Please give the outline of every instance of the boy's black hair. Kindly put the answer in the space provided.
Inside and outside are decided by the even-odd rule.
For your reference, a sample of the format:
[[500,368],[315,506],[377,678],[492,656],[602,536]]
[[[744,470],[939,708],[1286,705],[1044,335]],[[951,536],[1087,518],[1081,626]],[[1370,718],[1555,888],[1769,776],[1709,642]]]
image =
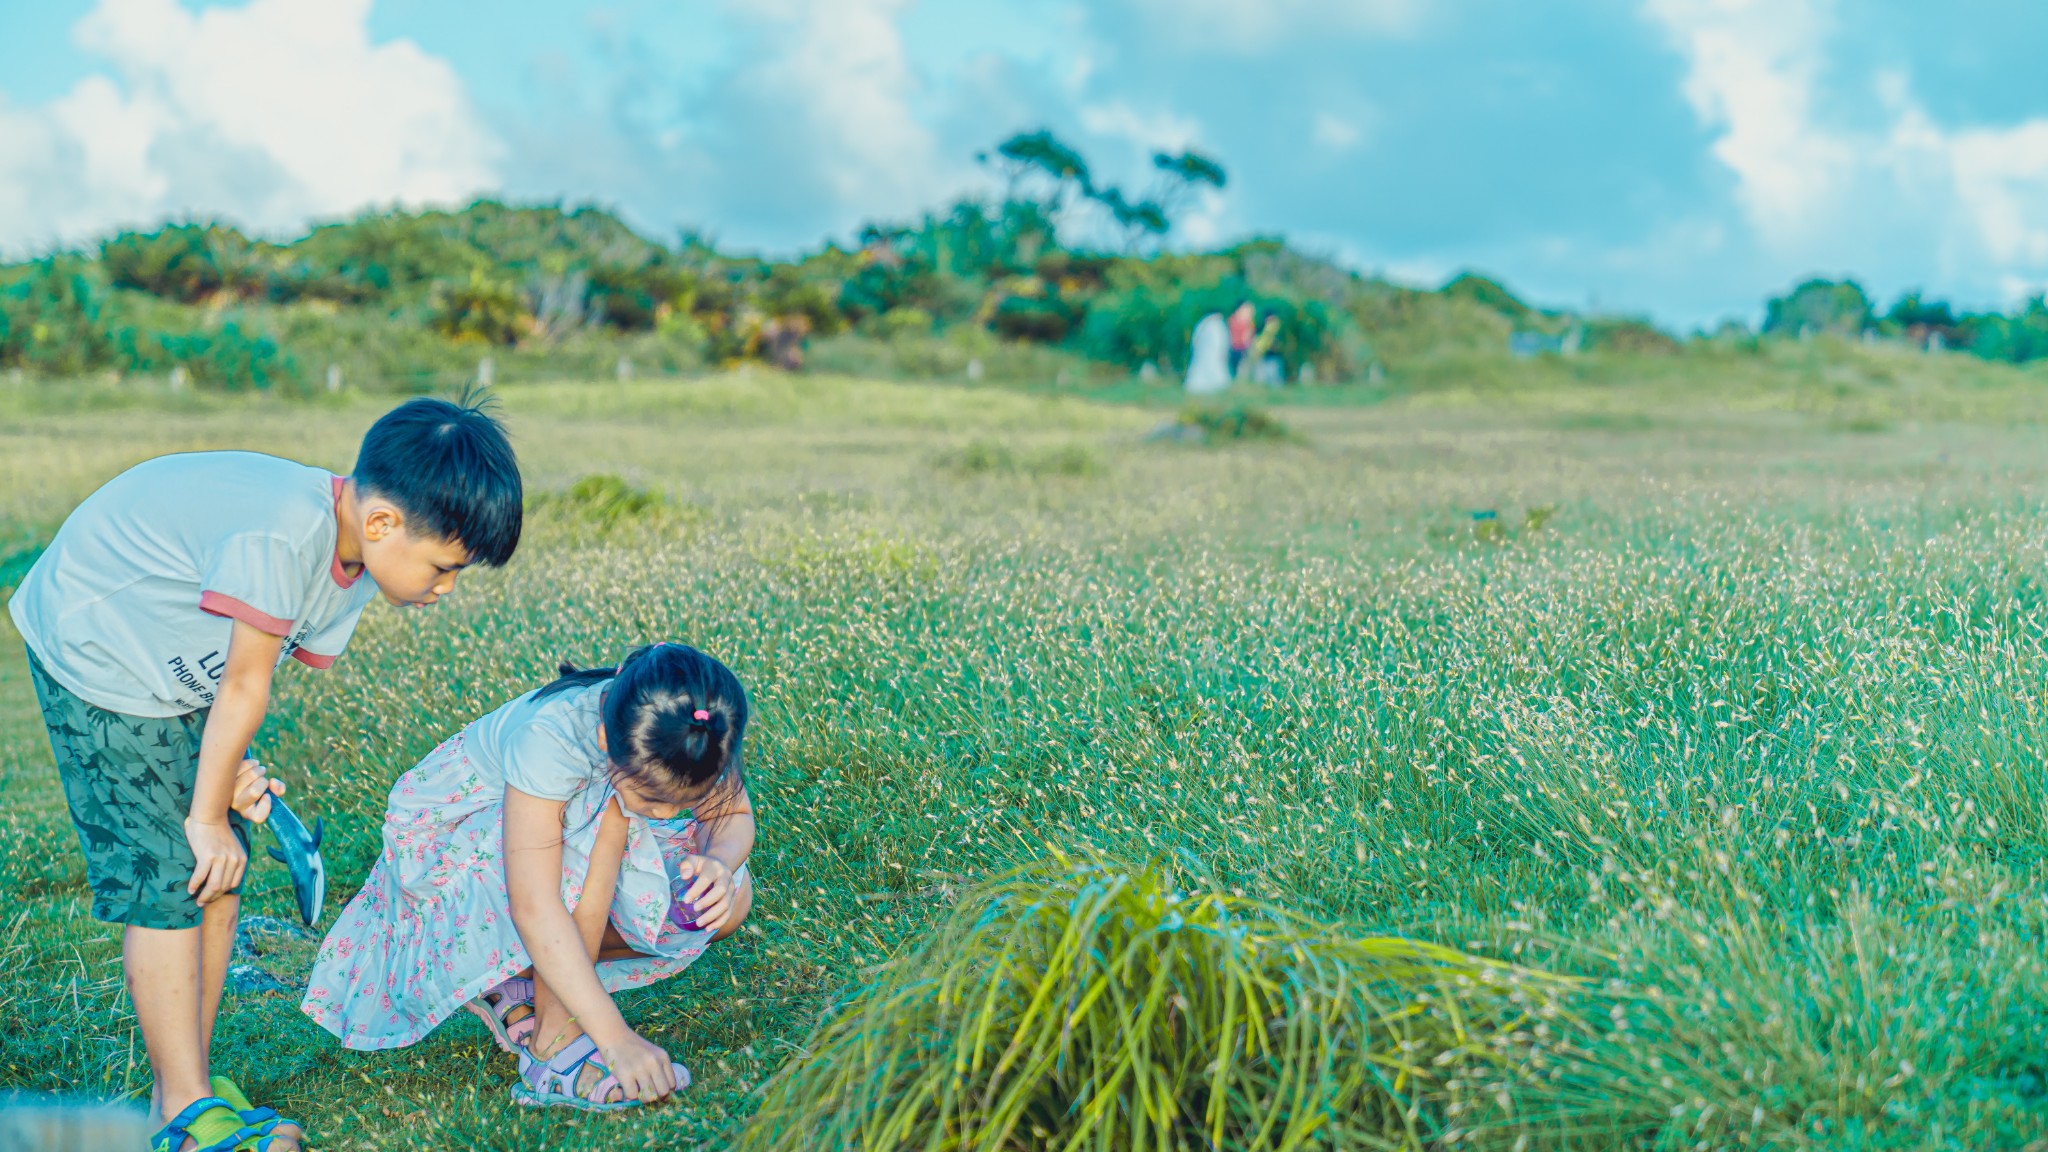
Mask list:
[[359,491],[391,500],[404,513],[411,532],[461,543],[473,563],[499,567],[511,558],[520,539],[523,517],[523,487],[515,455],[488,397],[465,394],[459,403],[423,397],[407,401],[380,418],[365,435],[353,473]]
[[625,778],[654,796],[681,800],[714,789],[714,809],[744,787],[740,752],[748,718],[748,697],[736,676],[721,662],[688,645],[665,642],[633,650],[616,668],[578,669],[564,662],[558,679],[536,692],[536,700],[579,686],[612,681],[601,711],[613,779]]

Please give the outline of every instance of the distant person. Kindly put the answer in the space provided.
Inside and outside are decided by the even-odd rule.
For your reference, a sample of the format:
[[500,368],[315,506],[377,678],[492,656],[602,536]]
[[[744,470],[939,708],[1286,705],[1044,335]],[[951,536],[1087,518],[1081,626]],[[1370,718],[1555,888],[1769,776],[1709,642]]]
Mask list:
[[1243,378],[1248,374],[1244,362],[1253,343],[1256,315],[1253,303],[1244,300],[1231,314],[1228,323],[1229,347],[1229,375],[1233,380]]
[[1269,314],[1254,341],[1250,353],[1253,380],[1270,388],[1284,386],[1285,374],[1284,361],[1274,352],[1281,332],[1281,323],[1276,315]]
[[251,1104],[232,1080],[210,1074],[208,1052],[235,937],[251,821],[263,822],[284,786],[245,754],[268,708],[275,670],[288,659],[325,670],[342,654],[366,605],[378,595],[399,608],[429,605],[452,592],[461,572],[474,562],[500,566],[513,555],[521,533],[523,496],[515,457],[500,425],[480,406],[417,398],[385,414],[365,435],[352,478],[255,452],[193,452],[150,459],[115,477],[76,507],[10,599],[9,611],[28,648],[29,669],[85,859],[95,919],[123,925],[123,969],[151,1067],[154,1152],[230,1147],[282,1152],[302,1147],[304,1127]]
[[322,944],[301,1009],[353,1050],[411,1046],[464,1007],[482,1018],[500,1046],[519,1060],[516,1102],[607,1111],[653,1102],[689,1085],[690,1072],[626,1023],[610,993],[672,977],[740,927],[752,904],[747,862],[757,830],[740,763],[749,707],[743,687],[726,666],[695,648],[668,641],[637,649],[612,668],[573,670],[471,722],[422,759],[391,790],[378,862]]
[[1192,395],[1207,395],[1228,390],[1232,378],[1230,373],[1227,323],[1220,313],[1211,313],[1204,316],[1196,325],[1192,335],[1189,366],[1185,381],[1185,391]]

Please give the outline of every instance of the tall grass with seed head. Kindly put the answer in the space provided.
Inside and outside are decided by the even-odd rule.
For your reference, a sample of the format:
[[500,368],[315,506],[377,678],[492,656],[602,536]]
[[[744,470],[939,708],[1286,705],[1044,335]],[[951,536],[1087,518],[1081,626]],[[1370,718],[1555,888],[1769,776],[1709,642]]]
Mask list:
[[928,938],[890,963],[848,1003],[838,1006],[774,1082],[735,1147],[752,1152],[831,1148],[993,1152],[1016,1148],[1109,1151],[1196,1148],[1276,1152],[1325,1147],[1419,1148],[1453,1129],[1445,1110],[1463,1087],[1498,1080],[1530,1058],[1526,1031],[1553,1021],[1573,982],[1420,941],[1348,932],[1261,902],[1214,892],[1182,892],[1162,865],[1140,868],[1056,854],[1049,861],[1012,872],[967,893]]

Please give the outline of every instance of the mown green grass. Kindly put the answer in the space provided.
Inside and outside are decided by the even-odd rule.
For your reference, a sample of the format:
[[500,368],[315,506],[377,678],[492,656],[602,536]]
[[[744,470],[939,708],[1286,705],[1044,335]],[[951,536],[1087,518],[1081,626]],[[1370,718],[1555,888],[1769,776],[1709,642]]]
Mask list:
[[[225,1014],[216,1059],[311,1125],[319,1147],[636,1148],[713,1142],[799,1049],[838,992],[879,978],[975,883],[1061,848],[1171,861],[1190,888],[1276,902],[1305,915],[1587,978],[1571,1076],[1521,1079],[1426,1115],[1437,1144],[1469,1147],[2019,1148],[2048,1134],[2048,879],[2041,876],[2048,722],[2042,397],[2021,373],[1960,376],[1851,349],[1814,368],[1807,392],[1768,390],[1737,368],[1494,387],[1432,387],[1351,406],[1286,408],[1293,441],[1204,447],[1144,440],[1162,413],[1009,393],[772,376],[509,389],[504,396],[534,491],[563,492],[593,473],[660,496],[623,516],[548,499],[510,570],[467,577],[454,600],[422,616],[375,609],[333,674],[287,674],[262,745],[309,815],[325,814],[336,909],[374,858],[389,783],[450,730],[571,661],[594,662],[653,635],[691,640],[730,661],[755,696],[748,764],[761,813],[760,898],[750,929],[673,982],[624,997],[626,1013],[700,1078],[681,1105],[616,1118],[533,1114],[508,1105],[511,1065],[466,1018],[400,1053],[344,1054],[284,996],[240,999]],[[147,1085],[107,929],[88,920],[83,875],[18,656],[0,657],[1,891],[0,1076],[8,1086],[107,1094]],[[0,540],[44,534],[91,487],[135,459],[174,448],[249,446],[344,469],[377,403],[81,406],[20,393],[0,399]],[[289,915],[286,878],[266,862],[253,872],[250,910]],[[965,467],[962,463],[1069,459],[1090,467]]]

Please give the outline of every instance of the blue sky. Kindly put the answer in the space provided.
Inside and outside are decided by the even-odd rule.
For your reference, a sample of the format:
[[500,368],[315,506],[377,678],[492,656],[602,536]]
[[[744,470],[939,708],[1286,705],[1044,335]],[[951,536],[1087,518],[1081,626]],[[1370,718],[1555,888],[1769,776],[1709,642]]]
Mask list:
[[477,193],[610,204],[657,236],[697,227],[730,244],[786,253],[992,186],[972,155],[1015,130],[1048,126],[1083,148],[1101,174],[1140,185],[1152,150],[1193,146],[1219,157],[1232,173],[1228,190],[1193,206],[1173,242],[1200,245],[1277,232],[1360,267],[1426,286],[1467,267],[1488,271],[1540,303],[1646,313],[1677,327],[1758,314],[1763,298],[1810,274],[1856,275],[1882,299],[1919,287],[1973,306],[2004,306],[2048,283],[2048,93],[2030,56],[2048,41],[2048,5],[2017,0],[1950,0],[1937,19],[1903,0],[1524,0],[634,0],[581,4],[550,0],[41,0],[0,3],[0,249],[20,254],[174,216],[219,217],[279,235],[374,204],[458,202]]

